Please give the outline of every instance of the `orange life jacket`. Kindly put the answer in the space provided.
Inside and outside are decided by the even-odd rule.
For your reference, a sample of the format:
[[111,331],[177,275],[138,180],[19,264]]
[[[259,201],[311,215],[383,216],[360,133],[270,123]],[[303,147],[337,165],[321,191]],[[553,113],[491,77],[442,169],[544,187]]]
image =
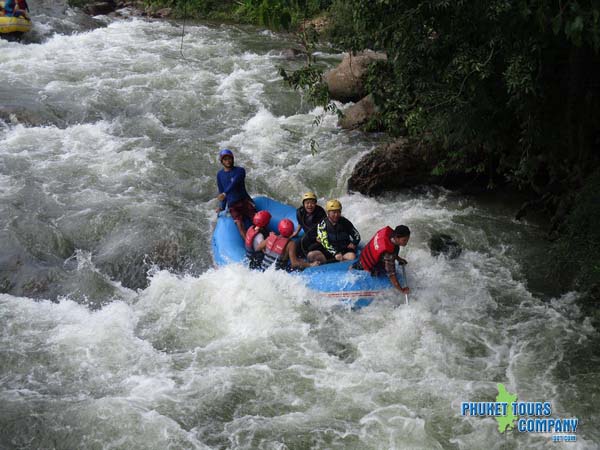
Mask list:
[[273,264],[275,264],[276,269],[285,269],[288,260],[282,262],[282,257],[285,251],[285,249],[289,241],[289,238],[285,238],[271,233],[267,239],[264,258],[262,264],[263,269],[267,269]]
[[259,234],[263,234],[263,238],[265,234],[259,227],[252,226],[247,230],[244,243],[247,257],[250,269],[257,269],[261,268],[264,255],[263,251],[256,251],[254,248],[254,241],[255,237]]

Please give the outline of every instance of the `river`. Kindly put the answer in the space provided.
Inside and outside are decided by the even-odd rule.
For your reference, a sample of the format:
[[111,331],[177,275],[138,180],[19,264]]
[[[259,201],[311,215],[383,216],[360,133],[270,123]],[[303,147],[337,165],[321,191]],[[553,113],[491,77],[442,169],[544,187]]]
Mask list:
[[[317,127],[312,124],[319,112],[281,82],[278,67],[295,68],[303,62],[284,59],[280,51],[294,44],[293,38],[250,27],[208,24],[180,24],[131,18],[105,19],[99,24],[68,8],[31,2],[36,28],[23,44],[0,41],[0,395],[0,449],[364,449],[600,448],[600,337],[578,306],[579,293],[561,291],[559,283],[548,278],[544,228],[534,222],[514,221],[515,204],[457,196],[444,190],[425,189],[373,198],[346,193],[346,182],[356,162],[386,137],[340,130],[330,115]],[[365,240],[383,225],[407,224],[414,233],[402,254],[409,262],[410,305],[388,297],[356,313],[333,306],[284,272],[254,273],[238,265],[214,270],[210,250],[211,230],[215,223],[217,154],[222,146],[234,149],[237,163],[247,168],[249,191],[297,205],[303,192],[314,189],[321,201],[337,196]],[[551,402],[553,418],[579,418],[576,442],[552,443],[552,433],[499,432],[496,418],[461,416],[461,402],[496,400],[498,382],[525,402]],[[435,231],[451,234],[464,246],[461,257],[451,260],[431,255],[426,242]],[[341,55],[323,49],[319,60],[332,67]],[[317,141],[318,153],[310,154],[310,139]]]

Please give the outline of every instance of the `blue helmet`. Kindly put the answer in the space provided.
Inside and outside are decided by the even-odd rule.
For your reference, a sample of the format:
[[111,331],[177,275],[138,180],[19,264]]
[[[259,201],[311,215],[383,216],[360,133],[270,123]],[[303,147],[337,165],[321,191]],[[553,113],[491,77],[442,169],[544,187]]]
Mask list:
[[233,153],[231,150],[227,149],[222,149],[219,153],[219,161],[222,161],[223,157],[228,156],[230,156],[233,160],[234,156]]

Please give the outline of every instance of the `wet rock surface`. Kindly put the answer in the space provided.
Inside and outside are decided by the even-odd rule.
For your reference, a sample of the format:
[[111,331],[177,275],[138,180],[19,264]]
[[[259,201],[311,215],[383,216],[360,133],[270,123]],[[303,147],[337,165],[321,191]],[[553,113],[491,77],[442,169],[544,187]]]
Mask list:
[[364,86],[364,78],[366,75],[370,64],[379,60],[386,60],[386,54],[369,51],[365,51],[354,55],[347,54],[338,66],[324,74],[323,79],[327,86],[331,99],[343,102],[357,102],[363,98],[366,94]]
[[388,191],[393,191],[425,184],[434,183],[440,179],[430,174],[435,162],[430,160],[427,154],[419,145],[410,143],[407,139],[400,139],[377,148],[363,157],[355,167],[348,183],[348,190],[359,192],[366,195],[376,195]]
[[377,112],[377,109],[372,97],[369,95],[360,100],[359,102],[345,110],[344,115],[338,122],[339,126],[345,129],[356,129],[365,125],[374,117]]

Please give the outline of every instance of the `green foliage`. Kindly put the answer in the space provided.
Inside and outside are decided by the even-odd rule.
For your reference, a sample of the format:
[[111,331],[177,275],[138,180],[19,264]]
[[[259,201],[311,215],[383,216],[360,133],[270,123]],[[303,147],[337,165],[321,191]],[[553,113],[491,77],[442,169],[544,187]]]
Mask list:
[[[320,12],[330,2],[321,0],[196,0],[144,0],[146,5],[156,8],[173,7],[175,16],[180,18],[187,17],[198,19],[219,19],[259,25],[276,30],[288,30],[296,26],[303,20]],[[73,1],[88,1],[86,0],[69,0]]]
[[598,225],[600,221],[600,170],[598,170],[588,178],[586,183],[577,196],[573,210],[569,215],[562,233],[564,237],[556,244],[555,249],[560,265],[572,275],[578,288],[587,289],[593,286],[600,286],[600,229]]
[[388,59],[373,66],[367,80],[367,87],[381,111],[381,123],[390,134],[402,134],[407,128],[409,136],[425,141],[438,150],[440,163],[435,170],[441,174],[450,170],[471,173],[487,173],[490,178],[500,176],[524,186],[533,186],[540,194],[550,189],[557,193],[572,190],[597,162],[594,150],[600,123],[595,113],[600,105],[600,88],[595,80],[599,76],[600,4],[574,1],[556,4],[540,0],[492,0],[485,2],[434,0],[425,1],[411,0],[397,1],[335,0],[331,8],[332,29],[329,36],[342,48],[352,50],[370,48],[387,52]]
[[173,16],[176,18],[207,19],[231,19],[238,4],[235,0],[144,0],[145,5],[155,10],[166,7],[173,8]]
[[[332,42],[338,42],[336,43],[346,42],[356,35],[354,28],[353,13],[352,4],[343,0],[333,0],[328,15],[331,22],[335,23],[335,27],[329,27],[326,31],[324,38]],[[356,48],[354,45],[341,45],[345,48]]]
[[303,20],[320,12],[323,2],[316,0],[244,0],[239,2],[239,5],[235,12],[235,17],[239,20],[244,22],[253,23],[277,30],[288,30],[296,26]]
[[68,6],[76,8],[83,8],[89,4],[93,4],[93,0],[67,0],[67,2]]
[[329,94],[326,86],[322,80],[322,76],[323,70],[312,64],[290,73],[281,68],[279,72],[285,82],[294,88],[302,90],[307,94],[310,101],[317,105],[321,105],[329,101]]
[[464,0],[334,0],[331,9],[329,38],[344,50],[358,51],[367,48],[386,52],[389,58],[372,66],[365,85],[380,109],[379,123],[393,136],[407,132],[412,138],[426,142],[438,155],[438,164],[433,173],[443,175],[449,172],[486,174],[491,183],[500,179],[536,191],[546,209],[555,214],[551,224],[555,230],[567,219],[557,249],[566,271],[581,287],[600,286],[600,186],[600,82],[600,3],[579,1],[553,2],[542,0],[491,0],[484,2],[468,2]]
[[291,11],[285,1],[271,0],[244,0],[240,5],[236,12],[237,17],[247,22],[254,23],[274,29],[288,29],[291,24]]

